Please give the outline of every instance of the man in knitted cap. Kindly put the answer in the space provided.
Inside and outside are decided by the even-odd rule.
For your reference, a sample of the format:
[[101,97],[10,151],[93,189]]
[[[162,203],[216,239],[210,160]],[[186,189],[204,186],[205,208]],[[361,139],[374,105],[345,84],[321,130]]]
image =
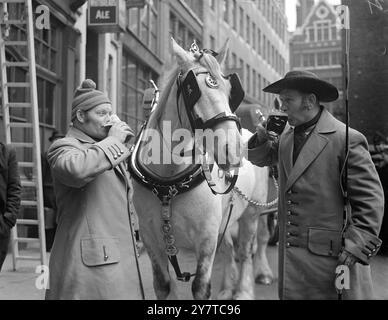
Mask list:
[[132,229],[132,218],[129,211],[129,178],[125,164],[130,152],[125,143],[127,137],[132,135],[131,130],[125,122],[117,121],[108,127],[112,112],[111,102],[105,94],[97,90],[93,81],[85,80],[75,93],[72,108],[72,124],[65,138],[54,141],[49,149],[47,157],[52,170],[57,209],[57,229],[51,253],[49,269],[49,287],[46,293],[46,299],[138,299],[142,298],[138,274],[135,248]]
[[[318,78],[315,74],[305,71],[291,71],[282,79],[265,88],[265,92],[279,94],[281,102],[281,110],[288,115],[288,124],[278,140],[267,133],[265,128],[258,126],[257,133],[249,142],[248,159],[259,167],[278,163],[279,173],[279,294],[281,299],[338,299],[336,288],[344,299],[368,299],[373,298],[371,271],[369,263],[380,247],[382,241],[377,237],[383,216],[384,198],[381,184],[370,155],[366,138],[358,131],[351,129],[349,133],[348,176],[348,203],[343,192],[343,178],[345,158],[345,125],[333,117],[320,103],[335,101],[338,97],[338,90],[329,83]],[[336,271],[339,264],[346,273],[336,280]],[[347,204],[346,220],[344,222],[344,210]]]

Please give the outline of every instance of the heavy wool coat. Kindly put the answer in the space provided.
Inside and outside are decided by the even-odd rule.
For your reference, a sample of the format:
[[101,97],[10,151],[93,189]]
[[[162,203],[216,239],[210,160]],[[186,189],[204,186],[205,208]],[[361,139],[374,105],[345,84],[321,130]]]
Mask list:
[[46,292],[46,299],[141,299],[140,289],[130,225],[129,210],[129,179],[122,161],[129,157],[129,150],[114,137],[108,137],[98,143],[73,126],[68,132],[65,138],[55,141],[49,149],[48,154],[48,160],[51,165],[58,213],[57,218],[57,229],[51,253],[49,268],[49,288]]
[[341,170],[344,164],[345,144],[345,125],[333,117],[325,108],[319,120],[300,153],[294,165],[292,159],[294,140],[293,128],[287,127],[278,142],[266,141],[257,141],[256,134],[249,143],[248,159],[257,165],[262,166],[278,163],[279,171],[279,228],[280,232],[279,249],[279,298],[284,299],[337,299],[335,287],[335,270],[338,263],[338,256],[343,248],[359,260],[350,270],[350,290],[344,290],[343,299],[374,299],[369,261],[376,253],[381,243],[377,237],[383,216],[384,198],[382,187],[369,153],[366,138],[356,130],[350,129],[350,148],[348,172],[348,191],[351,208],[350,216],[345,232],[341,234],[344,224],[344,201],[341,185]]

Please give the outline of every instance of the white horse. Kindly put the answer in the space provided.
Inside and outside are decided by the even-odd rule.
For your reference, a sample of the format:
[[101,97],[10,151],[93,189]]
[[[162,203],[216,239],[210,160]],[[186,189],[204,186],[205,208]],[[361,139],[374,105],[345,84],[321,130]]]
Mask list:
[[[197,261],[195,277],[192,284],[192,294],[195,299],[210,299],[210,281],[219,233],[223,230],[229,195],[223,196],[215,196],[206,182],[202,179],[201,168],[194,164],[158,163],[149,160],[159,158],[164,160],[176,157],[185,157],[189,150],[176,151],[182,141],[170,141],[165,132],[192,128],[197,123],[194,118],[215,132],[221,131],[216,144],[204,145],[209,154],[213,155],[221,168],[226,170],[241,165],[241,153],[243,142],[236,123],[236,118],[231,113],[230,105],[236,104],[238,85],[229,78],[222,75],[220,66],[223,62],[227,52],[227,42],[215,58],[214,52],[193,50],[191,52],[185,51],[173,40],[172,47],[178,62],[178,68],[172,74],[163,89],[159,105],[152,113],[150,118],[131,159],[133,182],[133,202],[139,221],[140,234],[152,264],[154,289],[157,299],[177,299],[176,287],[170,277],[169,268],[169,260],[179,256],[178,248],[188,248],[194,250]],[[246,171],[245,167],[253,167],[246,161],[241,169],[237,185],[243,192],[257,200],[266,201],[265,191],[260,192],[254,189],[258,186],[252,183],[252,168]],[[231,223],[239,217],[243,211],[252,211],[243,201],[236,199]],[[155,140],[159,149],[156,153],[148,146]],[[256,233],[251,233],[245,243],[250,243]],[[268,175],[264,173],[256,180],[267,179]],[[251,226],[247,226],[249,233],[255,231]],[[252,296],[250,288],[248,293],[240,296]],[[244,265],[244,259],[242,254],[239,262]],[[243,266],[241,274],[245,275],[249,268],[245,271]],[[191,276],[181,275],[186,281]],[[246,285],[240,285],[240,290],[245,290]],[[199,98],[197,90],[201,93]]]
[[[268,285],[272,283],[273,275],[267,259],[266,250],[269,237],[269,232],[267,226],[267,215],[261,215],[271,205],[268,201],[268,194],[269,172],[268,167],[261,168],[253,165],[244,158],[242,164],[236,185],[231,193],[223,196],[223,213],[224,219],[221,228],[224,228],[231,206],[233,203],[232,215],[229,223],[230,227],[226,231],[223,243],[220,249],[223,267],[223,278],[220,292],[217,297],[222,300],[237,299],[254,299],[254,278],[257,283]],[[243,138],[246,143],[252,134],[247,130],[243,129]],[[235,246],[237,253],[235,256]]]

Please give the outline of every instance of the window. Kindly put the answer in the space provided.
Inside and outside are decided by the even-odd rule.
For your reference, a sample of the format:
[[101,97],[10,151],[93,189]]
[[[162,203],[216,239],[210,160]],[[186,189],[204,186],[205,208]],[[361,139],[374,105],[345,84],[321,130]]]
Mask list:
[[237,57],[235,53],[232,53],[232,64],[231,68],[237,68]]
[[239,28],[240,28],[239,32],[242,37],[244,37],[244,12],[243,8],[240,7],[239,13],[241,14],[239,16],[240,20],[240,24]]
[[262,52],[261,47],[261,31],[262,30],[258,29],[258,33],[257,37],[258,41],[257,46],[257,52],[261,55]]
[[250,18],[247,14],[246,19],[246,40],[249,45],[250,41],[251,35],[250,30],[251,25]]
[[251,93],[251,71],[250,71],[251,69],[249,65],[247,63],[246,70],[247,75],[246,78],[246,89],[248,93]]
[[293,54],[293,67],[300,67],[302,66],[301,61],[301,54],[297,53]]
[[315,40],[315,29],[311,27],[307,28],[306,29],[306,41],[309,42],[314,42]]
[[260,101],[262,97],[262,83],[261,76],[262,75],[258,74],[258,97]]
[[319,52],[317,55],[317,65],[320,66],[328,66],[329,64],[329,52]]
[[[203,1],[193,0],[184,0],[187,5],[192,9],[197,16],[201,19],[203,18]],[[152,2],[150,1],[148,0],[148,2]],[[154,1],[155,3],[155,0],[151,0]]]
[[149,80],[152,79],[157,83],[158,78],[157,74],[147,67],[142,64],[130,55],[127,51],[123,51],[122,68],[122,78],[121,82],[122,88],[122,95],[121,104],[118,110],[118,114],[121,119],[129,124],[137,133],[143,121],[142,102],[144,90],[149,87]]
[[215,10],[215,1],[217,0],[209,0],[209,4],[211,9],[214,10]]
[[315,23],[316,33],[317,37],[317,41],[326,41],[330,40],[330,33],[331,29],[330,22],[328,21],[318,21],[316,22]]
[[253,70],[252,78],[253,82],[252,94],[254,98],[257,98],[257,92],[256,77],[256,72],[257,71]]
[[179,22],[178,27],[178,35],[177,40],[176,38],[178,44],[184,48],[185,48],[186,40],[185,36],[186,34],[186,30],[185,25],[181,22]]
[[225,22],[229,23],[229,0],[223,0],[222,7],[223,13],[223,17]]
[[134,33],[152,52],[157,53],[157,32],[158,16],[157,5],[158,1],[151,1],[143,8],[129,8],[127,12],[128,22],[128,29]]
[[259,10],[262,11],[263,11],[264,4],[264,0],[258,0],[259,2]]
[[216,50],[216,42],[214,37],[212,36],[210,36],[210,49],[215,50]]
[[331,53],[331,60],[332,58],[331,64],[333,65],[337,65],[342,64],[342,53],[340,51],[336,51]]
[[267,36],[263,35],[263,56],[264,60],[267,60],[267,44],[266,37]]
[[303,54],[303,66],[306,67],[311,67],[315,66],[315,54],[313,53],[305,53],[307,54]]
[[256,25],[253,21],[252,26],[252,47],[256,52],[256,39],[257,41],[256,32]]
[[231,3],[232,7],[231,5],[232,21],[232,28],[235,30],[237,30],[237,12],[235,11],[237,7],[237,5],[236,0],[233,0]]
[[267,39],[267,62],[270,63],[271,55],[271,45],[269,39]]

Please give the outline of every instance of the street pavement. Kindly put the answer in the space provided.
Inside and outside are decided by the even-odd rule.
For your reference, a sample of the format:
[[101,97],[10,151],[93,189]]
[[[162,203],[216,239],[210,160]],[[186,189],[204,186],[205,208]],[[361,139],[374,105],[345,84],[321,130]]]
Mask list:
[[[35,273],[36,268],[40,262],[32,261],[18,261],[17,271],[13,271],[11,254],[8,254],[0,274],[0,300],[44,300],[44,289],[39,290],[36,286],[36,284],[39,273]],[[376,298],[380,300],[388,300],[388,257],[376,256],[372,262],[372,273],[376,295]],[[255,284],[255,295],[257,300],[278,300],[277,289],[277,247],[269,247],[267,251],[269,262],[274,274],[275,279],[272,285],[267,286]],[[155,299],[155,295],[152,287],[152,274],[149,259],[145,252],[140,256],[140,265],[145,291],[146,299]],[[187,272],[194,273],[195,269],[195,259],[194,255],[181,249],[178,258],[182,272]],[[213,271],[212,282],[212,299],[215,299],[221,283],[221,272],[222,262],[216,257]],[[178,282],[177,286],[179,299],[192,299],[191,290],[191,285],[192,281],[185,283]],[[35,250],[37,255],[37,249],[30,248],[28,254]]]

